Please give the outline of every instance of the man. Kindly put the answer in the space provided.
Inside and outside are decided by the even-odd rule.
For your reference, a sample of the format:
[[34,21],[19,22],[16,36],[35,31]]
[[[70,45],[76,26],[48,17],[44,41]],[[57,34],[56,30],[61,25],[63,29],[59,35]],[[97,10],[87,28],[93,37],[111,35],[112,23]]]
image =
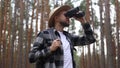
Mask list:
[[67,5],[65,5],[63,6],[58,7],[51,11],[50,16],[49,14],[49,19],[48,23],[49,29],[45,30],[40,32],[36,38],[29,54],[29,59],[30,63],[32,63],[36,62],[36,68],[75,68],[74,58],[73,57],[73,52],[74,46],[79,45],[87,45],[92,43],[95,42],[95,38],[93,37],[93,33],[90,26],[88,22],[87,21],[86,23],[84,18],[77,18],[73,17],[81,23],[84,29],[85,34],[86,35],[82,37],[76,36],[75,36],[63,30],[65,28],[63,27],[68,27],[70,23],[69,20],[69,18],[64,15],[70,8],[71,10],[71,7]]

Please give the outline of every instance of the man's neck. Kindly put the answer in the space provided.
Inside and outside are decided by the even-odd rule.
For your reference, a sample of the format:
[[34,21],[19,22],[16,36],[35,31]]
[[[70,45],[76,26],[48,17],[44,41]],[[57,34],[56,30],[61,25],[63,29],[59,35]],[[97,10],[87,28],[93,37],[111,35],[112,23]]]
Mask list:
[[58,24],[56,24],[55,27],[56,30],[62,32],[63,32],[64,27]]

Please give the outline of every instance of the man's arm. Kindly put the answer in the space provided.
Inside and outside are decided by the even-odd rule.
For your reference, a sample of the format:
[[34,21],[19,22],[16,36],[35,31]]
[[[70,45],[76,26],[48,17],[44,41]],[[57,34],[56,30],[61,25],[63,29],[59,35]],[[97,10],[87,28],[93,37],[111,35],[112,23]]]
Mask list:
[[33,46],[30,51],[29,54],[29,62],[32,63],[36,61],[36,60],[47,56],[51,54],[50,47],[46,47],[44,46],[44,42],[43,33],[40,32],[34,42]]
[[85,35],[82,37],[77,36],[73,36],[74,45],[88,45],[95,42],[96,41],[93,35],[93,32],[91,28],[89,23],[85,23],[81,25],[83,26]]
[[89,23],[87,22],[86,21],[84,17],[80,18],[74,18],[77,20],[82,24],[84,31],[85,35],[82,37],[77,36],[73,36],[74,44],[77,45],[87,45],[95,42],[96,41],[93,35],[93,32]]

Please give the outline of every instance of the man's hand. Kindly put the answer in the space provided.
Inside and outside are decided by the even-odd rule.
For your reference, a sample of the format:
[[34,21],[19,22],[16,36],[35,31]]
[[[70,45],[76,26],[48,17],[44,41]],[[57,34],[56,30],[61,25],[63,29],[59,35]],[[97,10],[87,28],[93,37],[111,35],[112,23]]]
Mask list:
[[75,19],[83,24],[87,22],[86,21],[85,17],[79,17],[81,18],[74,17]]
[[57,39],[53,41],[51,46],[50,47],[50,51],[56,51],[61,45],[61,41],[58,39]]

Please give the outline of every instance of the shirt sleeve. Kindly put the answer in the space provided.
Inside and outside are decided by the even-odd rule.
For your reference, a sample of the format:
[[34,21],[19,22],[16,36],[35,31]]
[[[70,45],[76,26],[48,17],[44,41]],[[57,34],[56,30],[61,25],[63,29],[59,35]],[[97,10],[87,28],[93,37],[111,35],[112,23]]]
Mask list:
[[75,46],[82,45],[80,46],[84,45],[88,45],[95,42],[96,41],[93,35],[93,32],[91,28],[89,23],[84,23],[86,24],[82,24],[84,31],[85,35],[81,37],[77,36],[72,36],[73,38],[74,44]]
[[31,49],[29,53],[29,62],[32,63],[36,61],[38,60],[36,59],[41,59],[45,57],[46,57],[51,54],[50,47],[45,47],[43,33],[41,31],[36,38],[33,44],[33,48],[32,46]]

